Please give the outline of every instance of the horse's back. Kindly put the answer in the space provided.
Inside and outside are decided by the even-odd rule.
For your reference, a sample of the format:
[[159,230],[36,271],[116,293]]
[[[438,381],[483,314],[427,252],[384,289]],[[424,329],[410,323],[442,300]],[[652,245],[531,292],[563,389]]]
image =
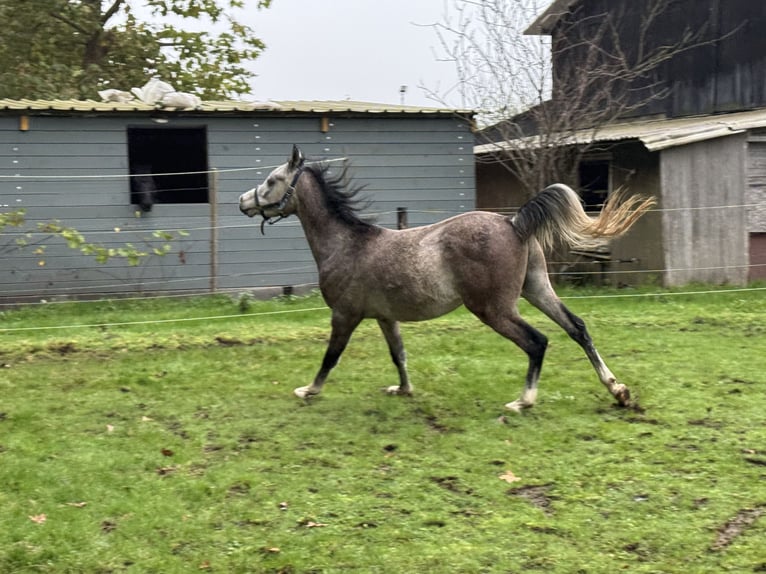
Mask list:
[[403,230],[384,230],[365,250],[363,270],[367,273],[358,280],[363,281],[368,316],[395,318],[399,320],[425,320],[444,314],[469,301],[500,296],[511,299],[518,297],[526,270],[526,246],[516,235],[507,217],[492,212],[468,212],[431,225]]
[[407,238],[429,256],[434,252],[457,270],[462,269],[465,265],[497,267],[507,261],[515,261],[520,257],[526,258],[526,244],[520,240],[507,216],[491,212],[473,211],[458,215],[434,224],[401,232],[404,239],[411,232],[412,238]]

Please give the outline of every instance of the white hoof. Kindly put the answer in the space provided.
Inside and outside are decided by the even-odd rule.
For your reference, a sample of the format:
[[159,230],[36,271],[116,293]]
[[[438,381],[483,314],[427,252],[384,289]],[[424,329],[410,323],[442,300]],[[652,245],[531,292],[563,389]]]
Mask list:
[[519,413],[524,409],[531,408],[535,403],[537,395],[537,391],[536,387],[531,389],[525,389],[520,398],[512,402],[505,405],[506,409]]
[[518,399],[505,405],[506,409],[520,414],[522,410],[529,408],[533,405],[527,403],[520,399]]
[[412,388],[406,391],[402,391],[399,385],[394,385],[386,388],[385,391],[388,395],[395,395],[412,396]]
[[306,386],[297,388],[293,391],[296,396],[303,399],[307,398],[316,394],[311,392],[309,386]]
[[506,404],[505,407],[508,410],[513,411],[517,413],[520,413],[522,409],[521,400],[517,400]]

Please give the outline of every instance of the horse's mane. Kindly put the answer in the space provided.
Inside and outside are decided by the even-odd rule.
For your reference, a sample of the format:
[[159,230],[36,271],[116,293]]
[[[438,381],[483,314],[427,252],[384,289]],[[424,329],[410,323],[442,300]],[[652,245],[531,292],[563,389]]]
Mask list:
[[355,230],[364,233],[377,233],[380,229],[375,223],[368,218],[359,217],[358,212],[365,208],[369,205],[369,201],[359,197],[359,193],[363,190],[365,186],[352,183],[348,175],[348,166],[344,165],[341,171],[336,174],[329,174],[330,165],[326,163],[307,165],[306,170],[313,176],[321,190],[326,206],[330,213]]

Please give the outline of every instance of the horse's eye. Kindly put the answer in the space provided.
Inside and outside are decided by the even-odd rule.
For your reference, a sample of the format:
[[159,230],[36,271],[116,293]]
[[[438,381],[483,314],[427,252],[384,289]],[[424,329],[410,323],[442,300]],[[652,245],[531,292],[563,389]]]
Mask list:
[[273,187],[276,183],[276,178],[272,176],[268,178],[267,179],[267,184],[269,187]]

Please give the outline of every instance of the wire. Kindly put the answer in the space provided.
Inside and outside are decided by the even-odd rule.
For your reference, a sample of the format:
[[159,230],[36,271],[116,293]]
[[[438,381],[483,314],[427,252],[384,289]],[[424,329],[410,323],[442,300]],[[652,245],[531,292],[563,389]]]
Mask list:
[[[657,213],[668,212],[730,209],[753,208],[763,206],[765,202],[752,203],[729,205],[725,205],[686,207],[664,208],[660,207],[648,209],[647,213],[652,212]],[[476,208],[477,211],[483,211],[505,215],[513,214],[519,211],[520,206],[482,207]],[[448,210],[419,210],[413,209],[407,211],[410,213],[422,213],[426,214],[443,213],[461,213],[466,211]]]
[[686,296],[695,295],[720,294],[765,291],[766,287],[750,287],[746,288],[722,289],[716,290],[694,291],[668,292],[644,293],[610,294],[594,295],[568,296],[561,297],[562,300],[581,299],[610,299],[615,298],[646,297]]
[[[124,281],[108,284],[101,284],[90,287],[80,285],[76,287],[58,287],[42,288],[38,292],[42,294],[51,290],[56,294],[65,291],[118,288],[133,287],[141,288],[154,285],[164,285],[195,282],[198,281],[208,281],[215,277],[221,278],[220,276],[204,275],[192,277],[169,279],[162,279],[143,281],[137,281],[132,283],[128,283]],[[296,267],[270,269],[266,271],[260,271],[244,273],[231,274],[227,274],[225,278],[237,278],[257,276],[312,271],[316,271],[316,266],[312,264]],[[10,294],[15,294],[19,296],[26,292],[26,289],[5,291],[3,295]],[[94,294],[106,294],[103,291]],[[247,289],[242,287],[240,290]],[[1,306],[6,304],[0,303]]]
[[328,310],[329,308],[325,306],[312,308],[286,310],[266,312],[211,316],[184,318],[165,319],[146,321],[134,321],[107,323],[62,325],[29,327],[0,328],[0,332],[40,331],[45,330],[54,330],[84,328],[105,328],[125,326],[150,325],[183,322],[204,321],[240,318],[247,317],[255,317],[304,312],[312,312],[322,310]]
[[[297,309],[230,315],[223,315],[154,320],[104,323],[62,325],[0,328],[0,333],[73,329],[88,328],[103,328],[189,322],[258,317],[307,312],[325,311],[331,309],[326,306],[301,309]],[[741,288],[717,290],[669,292],[615,294],[568,296],[560,297],[563,300],[608,299],[638,297],[663,297],[688,296],[766,291],[766,287],[754,287],[750,288]]]
[[[233,224],[210,226],[201,226],[188,228],[174,228],[152,229],[119,227],[111,229],[89,230],[85,232],[90,235],[101,234],[117,234],[140,233],[151,234],[155,232],[186,232],[247,228],[254,226],[250,221],[240,224]],[[659,212],[666,211],[671,212],[685,210],[695,210],[755,207],[761,207],[763,203],[756,204],[745,204],[733,206],[720,206],[656,209],[650,211]],[[463,209],[443,210],[427,210],[407,209],[408,214],[417,214],[436,215],[440,214],[449,215],[460,214],[470,212]],[[40,231],[17,231],[12,229],[2,232],[7,236],[29,236],[50,235],[50,232]],[[389,210],[362,214],[367,217],[377,218],[396,214],[398,212]],[[279,223],[281,227],[295,228],[302,226],[297,219]]]
[[[60,180],[83,179],[129,179],[135,177],[149,177],[195,175],[219,173],[230,173],[248,171],[271,170],[279,167],[285,164],[278,164],[280,165],[239,168],[213,169],[208,170],[177,172],[147,173],[119,174],[103,174],[89,175],[85,174],[63,175],[24,175],[20,174],[8,175],[0,175],[0,179],[13,180]],[[342,161],[347,161],[347,157],[336,158],[305,162],[309,164],[319,164],[332,163]]]
[[[194,282],[208,281],[214,278],[220,279],[225,276],[217,275],[198,275],[193,277],[171,278],[163,278],[151,280],[137,280],[131,283],[123,281],[112,283],[103,283],[89,287],[80,285],[75,287],[65,287],[60,284],[66,281],[59,281],[58,287],[42,288],[37,292],[44,294],[49,291],[56,293],[67,291],[135,287],[142,288],[157,285],[169,285]],[[549,271],[549,276],[617,275],[625,274],[630,275],[688,272],[693,271],[709,271],[735,269],[749,269],[766,267],[766,263],[751,264],[661,269],[638,269],[582,271]],[[253,277],[280,274],[287,274],[309,272],[316,272],[316,266],[313,262],[304,265],[282,268],[271,268],[267,270],[226,274],[225,278],[236,278]],[[19,295],[25,293],[26,289],[6,290],[3,295],[10,294],[15,294]],[[552,264],[562,264],[571,265],[578,262],[561,262]],[[598,262],[580,262],[585,265],[591,265]]]
[[[158,285],[180,285],[184,283],[208,281],[213,277],[201,275],[194,277],[143,281],[111,283],[87,286],[64,287],[60,286],[40,289],[35,295],[50,292],[55,294],[68,293],[72,296],[88,296],[115,295],[105,290],[113,288],[137,287],[141,289]],[[12,175],[0,175],[0,180],[70,179],[94,179],[127,178],[143,176],[170,176],[267,170],[280,166],[262,166],[245,168],[217,169],[203,171],[148,174],[34,176]],[[641,270],[633,269],[582,271],[552,271],[550,275],[562,276],[583,275],[650,274],[671,272],[702,271],[764,267],[766,264],[724,265],[723,266]],[[110,230],[94,230],[85,232],[89,234],[134,234],[139,233],[148,235],[159,231],[176,232],[188,232],[247,228],[252,226],[251,221],[240,224],[219,225],[188,228],[173,228],[164,230],[115,228]],[[656,208],[649,211],[665,212],[752,208],[762,206],[763,202],[751,204],[667,208]],[[244,277],[270,275],[278,273],[315,272],[315,265],[304,266],[247,273],[229,274],[225,277]],[[466,209],[431,209],[427,210],[409,209],[409,214],[425,214],[429,215],[465,213]],[[569,297],[574,298],[603,298],[672,295],[677,293],[656,294],[627,294]],[[51,234],[44,231],[26,232],[22,231],[3,230],[5,236],[47,236]],[[198,292],[159,296],[155,295],[123,299],[145,299],[161,297],[205,296]],[[246,291],[252,287],[217,289],[214,294]],[[365,214],[371,217],[381,217],[393,215],[396,211],[381,211]],[[292,220],[279,225],[291,228],[300,227],[300,221]],[[482,208],[490,211],[511,211],[519,209],[514,207]],[[328,163],[344,161],[348,158],[343,157],[308,163]],[[27,290],[19,289],[4,292],[21,297]],[[681,294],[718,293],[722,291],[688,292]],[[736,292],[762,289],[756,288],[732,290]],[[0,303],[0,307],[14,305],[18,303]],[[72,301],[57,301],[54,303],[64,303]],[[47,304],[34,302],[29,304]]]
[[[553,276],[607,275],[626,274],[646,274],[672,272],[703,271],[739,269],[747,269],[759,267],[766,267],[766,263],[760,264],[727,265],[721,266],[682,268],[652,269],[647,270],[637,269],[590,271],[552,271],[547,274]],[[609,261],[596,261],[588,262],[578,262],[587,265],[601,263],[612,263]],[[577,261],[571,262],[559,262],[558,265],[577,265]]]

